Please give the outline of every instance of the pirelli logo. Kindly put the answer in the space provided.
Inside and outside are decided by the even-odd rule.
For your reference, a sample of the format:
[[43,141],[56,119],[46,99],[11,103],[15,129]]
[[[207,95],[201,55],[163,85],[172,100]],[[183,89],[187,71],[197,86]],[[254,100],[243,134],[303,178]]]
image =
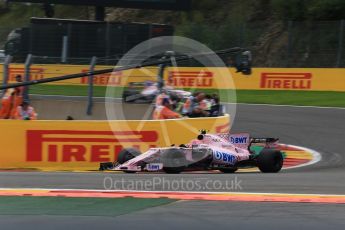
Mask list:
[[[116,86],[120,86],[122,82],[122,76],[123,74],[120,70],[119,72],[115,72],[108,74],[95,75],[93,78],[93,82],[95,85],[99,85],[103,86],[105,85]],[[82,77],[84,78],[80,78],[80,83],[83,84],[88,84],[88,77]],[[82,72],[84,73],[90,71],[87,69],[83,69]]]
[[312,74],[310,73],[262,73],[261,75],[261,79],[260,88],[275,89],[295,89],[306,90],[311,89],[312,79]]
[[172,86],[179,87],[211,87],[213,84],[213,72],[207,71],[169,71],[168,74],[168,84]]
[[[43,79],[44,77],[45,71],[43,68],[39,68],[31,67],[30,70],[30,80],[36,80]],[[23,68],[18,68],[10,67],[9,70],[9,80],[12,82],[16,80],[16,76],[19,74],[23,76],[24,76],[25,69]]]
[[117,157],[118,152],[122,150],[125,147],[133,147],[145,152],[148,148],[156,146],[158,139],[158,133],[155,131],[120,131],[116,132],[108,131],[82,131],[60,130],[29,130],[26,134],[27,138],[26,151],[27,153],[26,158],[26,162],[93,162],[114,161]]

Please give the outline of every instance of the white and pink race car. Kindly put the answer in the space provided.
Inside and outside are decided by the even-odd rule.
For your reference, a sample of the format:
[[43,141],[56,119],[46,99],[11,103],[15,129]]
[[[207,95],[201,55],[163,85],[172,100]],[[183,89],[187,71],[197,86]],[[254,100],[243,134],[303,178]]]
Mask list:
[[224,173],[233,173],[239,168],[254,167],[258,167],[262,173],[275,173],[280,171],[283,165],[284,158],[283,153],[275,148],[278,142],[278,138],[250,138],[249,134],[207,134],[206,131],[201,131],[197,138],[184,145],[177,147],[173,146],[165,148],[151,148],[146,152],[141,154],[138,150],[131,148],[124,149],[119,153],[117,162],[108,162],[100,164],[100,170],[108,170],[121,171],[129,173],[142,172],[157,172],[162,171],[168,173],[179,173],[185,171],[218,170]]
[[[160,90],[157,83],[149,82],[137,83],[131,82],[127,88],[123,91],[123,94],[122,99],[124,103],[152,103],[160,92]],[[192,95],[192,93],[188,91],[181,90],[175,89],[174,88],[169,86],[166,86],[161,89],[163,90],[169,95],[173,97],[187,98],[188,97]]]

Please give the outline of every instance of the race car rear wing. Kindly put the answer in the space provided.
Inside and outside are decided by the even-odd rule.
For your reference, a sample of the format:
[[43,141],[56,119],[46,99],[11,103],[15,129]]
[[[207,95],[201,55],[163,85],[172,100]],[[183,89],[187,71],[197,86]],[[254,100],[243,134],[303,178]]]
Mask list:
[[279,138],[251,138],[251,141],[249,142],[254,143],[260,143],[264,144],[271,143],[275,143],[279,141]]

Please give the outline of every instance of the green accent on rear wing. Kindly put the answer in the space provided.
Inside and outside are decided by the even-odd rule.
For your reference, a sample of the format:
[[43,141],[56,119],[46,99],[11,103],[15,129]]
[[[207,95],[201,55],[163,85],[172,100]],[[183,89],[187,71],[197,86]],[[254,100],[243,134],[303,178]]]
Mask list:
[[[254,152],[254,157],[257,157],[264,148],[264,146],[257,146],[253,145],[251,146],[250,147],[250,151]],[[286,154],[286,153],[281,151],[283,158],[284,159],[285,159],[287,155]]]

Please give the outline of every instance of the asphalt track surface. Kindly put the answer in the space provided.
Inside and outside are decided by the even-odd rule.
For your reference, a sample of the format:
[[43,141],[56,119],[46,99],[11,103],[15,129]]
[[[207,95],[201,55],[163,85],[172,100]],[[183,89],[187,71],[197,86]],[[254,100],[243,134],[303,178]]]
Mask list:
[[[278,174],[239,173],[231,175],[221,174],[186,174],[176,175],[154,174],[143,174],[65,173],[24,173],[6,172],[0,173],[0,187],[41,188],[71,188],[104,189],[104,178],[110,177],[112,181],[123,181],[121,188],[126,189],[133,180],[150,180],[154,178],[167,181],[180,180],[197,180],[202,184],[210,180],[217,180],[224,184],[228,181],[241,181],[240,186],[233,192],[265,192],[323,194],[345,194],[345,154],[343,144],[345,133],[345,109],[302,107],[253,105],[244,105],[240,104],[237,109],[237,113],[232,132],[249,132],[254,136],[269,136],[280,137],[281,142],[310,148],[322,153],[322,159],[319,163],[301,168],[286,170]],[[181,201],[164,206],[149,209],[114,218],[104,217],[75,217],[53,216],[0,216],[1,229],[14,229],[14,225],[25,226],[29,229],[60,229],[67,226],[75,228],[93,229],[97,227],[108,228],[112,227],[130,229],[139,227],[143,229],[174,229],[178,228],[207,229],[217,227],[221,228],[258,229],[345,229],[345,205],[289,203],[252,203],[197,201]],[[162,183],[146,189],[159,190],[172,190]],[[223,188],[213,190],[207,187],[207,191],[224,191]]]

